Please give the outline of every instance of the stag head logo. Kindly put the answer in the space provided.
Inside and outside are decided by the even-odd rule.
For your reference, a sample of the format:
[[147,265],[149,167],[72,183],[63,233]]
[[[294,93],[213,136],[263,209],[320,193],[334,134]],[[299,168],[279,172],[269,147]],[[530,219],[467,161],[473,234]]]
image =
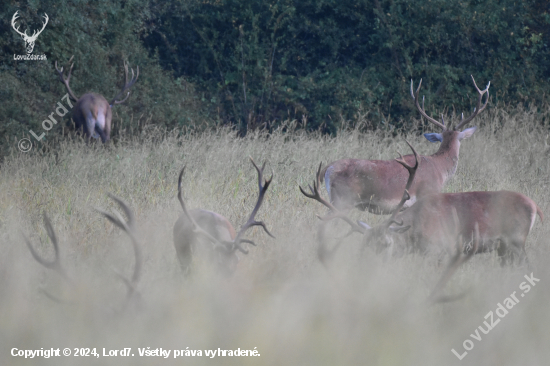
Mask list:
[[49,19],[46,12],[44,16],[45,21],[40,31],[35,30],[31,36],[27,36],[27,29],[24,33],[19,30],[19,26],[16,27],[16,21],[18,17],[18,11],[16,11],[12,18],[11,24],[13,28],[17,33],[21,35],[21,36],[25,42],[27,55],[32,53],[32,52],[37,38],[45,28],[47,24]]

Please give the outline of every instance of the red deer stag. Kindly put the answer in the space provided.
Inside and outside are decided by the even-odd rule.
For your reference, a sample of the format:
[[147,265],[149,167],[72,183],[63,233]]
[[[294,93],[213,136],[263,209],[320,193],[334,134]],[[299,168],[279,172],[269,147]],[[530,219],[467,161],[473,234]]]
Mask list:
[[255,206],[247,221],[237,233],[229,221],[224,217],[214,212],[200,209],[187,210],[182,197],[182,190],[181,185],[185,167],[181,170],[178,181],[178,196],[183,212],[175,224],[173,232],[174,244],[181,267],[185,274],[189,273],[193,255],[201,241],[200,238],[204,239],[212,245],[209,251],[215,261],[219,265],[218,269],[225,275],[231,275],[235,270],[239,260],[236,251],[248,254],[247,250],[242,247],[240,243],[256,244],[252,241],[243,238],[244,233],[253,226],[261,226],[270,237],[275,238],[268,230],[264,222],[255,220],[255,216],[263,202],[265,194],[272,180],[273,175],[262,184],[265,161],[260,170],[251,157],[250,159],[257,172],[258,176],[259,195]]
[[[393,160],[374,160],[344,159],[330,163],[322,173],[321,182],[324,178],[327,191],[330,197],[330,201],[337,209],[346,210],[354,207],[377,214],[388,214],[394,211],[401,198],[401,193],[407,179],[407,174],[400,164]],[[431,142],[442,142],[436,154],[428,156],[421,156],[422,164],[417,173],[416,178],[409,191],[410,199],[405,203],[404,208],[411,206],[417,198],[427,194],[440,192],[445,184],[455,173],[458,163],[461,140],[472,136],[477,127],[460,130],[486,108],[488,102],[490,82],[483,91],[478,88],[472,76],[474,85],[479,95],[476,108],[468,118],[464,119],[454,128],[446,127],[442,117],[442,123],[431,117],[425,112],[423,101],[421,108],[418,97],[422,81],[421,79],[415,94],[413,90],[413,84],[411,80],[411,95],[420,114],[433,124],[442,129],[442,133],[428,133],[424,136]],[[404,159],[410,163],[414,159],[412,155],[407,155]],[[485,103],[481,105],[483,94],[487,94]]]
[[[410,199],[408,191],[413,184],[418,163],[417,155],[413,148],[416,166],[409,166],[402,157],[395,160],[410,172],[402,198],[390,218],[375,227],[371,227],[364,223],[355,223],[341,210],[320,197],[319,189],[321,170],[317,174],[317,180],[309,195],[300,187],[303,194],[322,203],[331,210],[326,219],[340,218],[351,224],[352,230],[364,234],[365,245],[374,245],[378,252],[384,250],[403,252],[413,251],[423,253],[433,252],[440,253],[449,249],[449,243],[459,236],[470,239],[476,225],[479,225],[479,243],[476,253],[489,252],[496,249],[502,264],[513,263],[516,257],[520,265],[526,261],[525,245],[527,237],[534,224],[537,214],[543,221],[543,213],[533,200],[520,193],[508,191],[495,191],[448,193],[436,193],[421,197],[407,210],[399,212],[406,201]],[[456,210],[457,221],[453,216]]]
[[[318,201],[331,210],[326,216],[321,219],[318,256],[324,264],[338,248],[339,244],[331,250],[327,249],[324,242],[323,230],[327,221],[338,218],[348,223],[351,228],[350,233],[357,232],[362,234],[365,245],[374,246],[377,252],[383,250],[403,252],[416,251],[425,254],[429,252],[450,252],[452,242],[457,244],[457,249],[449,264],[428,299],[431,303],[453,300],[440,294],[443,288],[458,268],[476,253],[488,252],[496,249],[503,266],[509,260],[511,264],[517,256],[519,263],[526,262],[525,243],[528,235],[534,224],[537,214],[543,221],[543,213],[534,201],[522,194],[508,191],[488,192],[441,193],[429,195],[420,198],[407,210],[400,212],[405,202],[411,199],[408,190],[413,183],[419,163],[417,153],[410,144],[415,160],[415,166],[408,165],[402,157],[395,160],[409,171],[409,176],[402,198],[390,218],[373,227],[361,222],[355,222],[332,204],[321,197],[319,190],[321,175],[321,164],[317,172],[316,179],[308,194],[300,187],[301,192],[307,197]],[[461,239],[473,239],[465,245]]]
[[[88,139],[93,138],[101,138],[103,144],[110,139],[112,113],[111,109],[113,105],[122,103],[126,101],[131,93],[128,91],[135,83],[139,76],[139,67],[137,67],[137,72],[134,78],[134,70],[131,68],[132,78],[128,82],[128,65],[124,62],[125,76],[125,83],[120,92],[109,102],[101,95],[96,93],[87,93],[78,98],[74,94],[69,85],[72,70],[74,63],[71,62],[74,56],[69,61],[71,64],[67,78],[64,74],[62,66],[59,70],[56,60],[55,67],[60,80],[65,86],[71,99],[77,102],[73,109],[72,117],[74,121],[77,130],[84,129],[84,132]],[[127,91],[126,97],[121,100],[117,100]],[[68,100],[70,107],[73,105]]]

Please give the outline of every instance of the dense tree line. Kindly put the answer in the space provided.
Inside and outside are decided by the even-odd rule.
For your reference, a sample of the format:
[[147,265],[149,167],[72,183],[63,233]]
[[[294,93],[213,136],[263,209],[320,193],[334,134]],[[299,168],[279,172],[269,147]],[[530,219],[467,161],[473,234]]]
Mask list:
[[[54,61],[66,62],[74,53],[75,67],[71,83],[77,95],[94,90],[111,97],[122,84],[122,63],[126,60],[142,69],[140,78],[127,105],[116,109],[121,126],[139,119],[170,128],[206,124],[234,124],[243,133],[252,128],[272,128],[285,119],[307,120],[307,128],[334,132],[340,122],[359,112],[368,114],[374,125],[398,125],[417,115],[408,92],[411,78],[418,82],[421,78],[429,112],[435,114],[445,108],[470,111],[476,99],[469,75],[473,74],[480,87],[491,81],[492,103],[544,105],[550,86],[550,4],[545,0],[514,1],[432,0],[417,2],[406,0],[196,0],[163,1],[159,0],[95,1],[11,1],[0,4],[0,99],[0,133],[3,142],[32,128],[39,129],[41,122],[65,93],[53,67]],[[46,12],[51,20],[37,41],[34,53],[44,53],[49,61],[15,61],[12,55],[24,53],[24,43],[9,23],[16,9],[20,14],[22,29],[39,27],[42,14]]]

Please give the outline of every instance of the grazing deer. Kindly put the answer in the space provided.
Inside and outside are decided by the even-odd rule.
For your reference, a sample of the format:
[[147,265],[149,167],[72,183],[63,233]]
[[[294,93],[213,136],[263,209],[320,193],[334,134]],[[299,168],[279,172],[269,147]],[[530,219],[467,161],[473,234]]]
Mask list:
[[74,94],[69,85],[72,70],[74,63],[71,62],[74,56],[69,61],[71,64],[67,78],[64,74],[62,66],[60,70],[55,61],[55,67],[60,80],[65,86],[71,99],[77,102],[73,109],[72,117],[74,121],[77,130],[84,129],[84,132],[88,139],[93,138],[101,138],[103,144],[110,139],[112,113],[111,109],[113,105],[122,103],[126,101],[130,94],[129,90],[124,99],[118,100],[122,95],[134,85],[139,76],[139,67],[137,67],[137,72],[134,79],[134,72],[131,68],[132,78],[128,82],[128,66],[126,62],[124,63],[125,75],[125,83],[120,92],[109,102],[101,95],[96,93],[87,93],[78,98]]
[[[124,201],[112,195],[108,195],[121,207],[129,221],[125,221],[115,210],[115,215],[97,210],[102,214],[110,221],[118,227],[127,233],[131,240],[135,258],[135,263],[133,273],[131,278],[127,278],[119,274],[119,276],[126,286],[127,290],[124,306],[128,305],[131,300],[135,299],[137,294],[136,287],[141,275],[142,259],[141,248],[135,233],[135,221],[133,212]],[[31,254],[36,261],[46,268],[55,271],[71,285],[74,286],[74,282],[63,267],[61,263],[59,252],[59,247],[55,231],[48,216],[45,213],[43,217],[45,227],[54,249],[54,259],[49,261],[43,258],[37,253],[29,239],[24,235],[24,239]],[[41,290],[51,299],[58,302],[65,302],[65,300],[60,299],[56,296],[51,294],[45,290]]]
[[45,21],[40,31],[35,30],[32,36],[27,36],[27,30],[24,32],[19,31],[19,26],[16,27],[16,21],[19,16],[17,10],[13,15],[11,23],[12,27],[23,39],[26,47],[26,51],[28,54],[32,53],[34,48],[37,37],[40,35],[45,28],[49,20],[49,16],[45,13],[44,17]]
[[[321,183],[323,179],[332,204],[340,210],[346,210],[354,207],[377,214],[388,214],[393,212],[398,204],[407,178],[407,174],[400,164],[393,160],[375,160],[343,159],[331,163],[322,171]],[[486,108],[489,97],[490,82],[482,92],[471,77],[479,96],[475,110],[467,119],[462,118],[461,122],[453,128],[445,126],[443,119],[441,123],[435,119],[428,116],[424,108],[424,101],[421,108],[418,98],[422,80],[413,94],[413,84],[411,79],[411,95],[420,114],[433,124],[442,129],[442,133],[426,133],[425,137],[431,142],[441,142],[439,149],[435,154],[428,156],[421,156],[422,164],[416,175],[416,179],[409,191],[410,199],[404,204],[405,209],[414,203],[418,197],[428,194],[440,192],[447,181],[454,175],[458,163],[461,140],[470,137],[476,131],[476,127],[460,130]],[[409,162],[413,161],[413,155],[407,155],[404,159]],[[483,94],[487,94],[485,103],[481,105]]]
[[235,270],[239,259],[236,253],[237,250],[245,254],[249,253],[241,246],[241,242],[256,245],[253,241],[243,238],[244,233],[253,226],[261,226],[270,237],[275,238],[268,230],[264,222],[255,220],[255,216],[263,202],[265,194],[272,180],[273,176],[265,180],[262,186],[264,163],[260,169],[250,157],[251,162],[257,171],[258,177],[259,195],[255,206],[247,221],[237,234],[230,222],[224,217],[214,212],[200,209],[187,210],[182,197],[182,190],[181,185],[185,167],[181,170],[178,181],[178,199],[182,207],[183,211],[174,226],[173,232],[174,244],[181,267],[185,274],[189,273],[193,255],[200,243],[200,238],[204,239],[211,244],[211,253],[214,261],[219,265],[218,269],[225,275],[231,275]]

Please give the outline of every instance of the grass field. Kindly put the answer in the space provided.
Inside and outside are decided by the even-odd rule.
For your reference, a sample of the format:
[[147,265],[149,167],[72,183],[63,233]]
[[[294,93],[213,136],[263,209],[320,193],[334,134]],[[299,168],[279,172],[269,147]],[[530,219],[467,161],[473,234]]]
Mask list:
[[[466,297],[453,303],[429,305],[425,300],[444,269],[434,258],[411,255],[386,261],[368,248],[360,256],[360,236],[350,236],[328,268],[320,264],[316,255],[317,214],[325,214],[326,208],[302,196],[297,186],[311,184],[318,164],[342,158],[393,159],[398,152],[409,153],[405,137],[425,156],[438,150],[420,135],[361,132],[353,128],[342,130],[336,138],[278,131],[269,136],[260,133],[241,138],[226,130],[177,137],[152,131],[147,138],[123,140],[106,147],[69,139],[50,142],[48,153],[23,154],[15,150],[3,163],[0,175],[0,365],[136,365],[163,364],[294,365],[548,365],[550,357],[550,254],[548,225],[538,219],[527,241],[527,252],[534,276],[540,280],[487,335],[479,331],[480,341],[471,337],[489,313],[521,286],[530,270],[523,268],[500,268],[496,254],[480,254],[460,268],[446,288],[448,294],[468,289]],[[519,110],[513,112],[496,109],[475,119],[479,129],[471,140],[463,140],[458,171],[444,191],[511,190],[527,194],[550,217],[548,132],[534,112]],[[195,258],[192,278],[183,278],[172,241],[172,228],[181,210],[176,198],[178,173],[185,163],[187,167],[183,183],[186,205],[215,211],[227,217],[237,229],[245,222],[257,198],[256,174],[247,157],[252,156],[257,163],[268,161],[266,171],[273,171],[274,179],[257,219],[263,220],[277,239],[270,238],[259,228],[247,233],[258,245],[242,256],[237,271],[231,278],[220,277],[202,257]],[[109,192],[126,200],[135,213],[144,257],[142,276],[137,288],[141,297],[125,307],[126,288],[115,272],[130,276],[135,261],[128,237],[93,209],[116,209]],[[24,242],[25,233],[43,255],[53,258],[53,251],[42,222],[42,211],[48,214],[58,235],[62,262],[71,279],[71,283],[35,262]],[[96,348],[101,357],[63,357],[26,359],[11,356],[11,349]],[[260,357],[205,357],[205,350],[258,350]],[[140,357],[138,348],[171,350],[169,358]],[[135,357],[103,357],[103,350],[119,350],[130,346]],[[201,350],[203,355],[174,358],[174,350]],[[355,211],[354,216],[375,224],[381,217]],[[467,347],[474,346],[461,361],[450,350],[464,354],[464,340]],[[64,300],[60,304],[44,295],[44,290]]]

